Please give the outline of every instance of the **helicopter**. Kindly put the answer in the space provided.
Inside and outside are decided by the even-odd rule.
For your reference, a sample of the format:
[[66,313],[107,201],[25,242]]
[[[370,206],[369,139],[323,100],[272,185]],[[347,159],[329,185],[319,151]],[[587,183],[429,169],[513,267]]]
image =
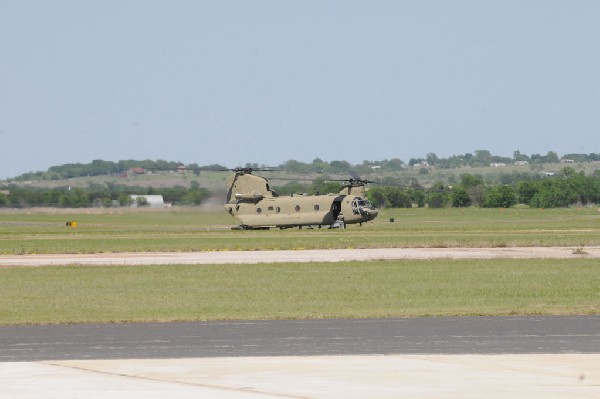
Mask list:
[[278,228],[282,229],[296,227],[313,226],[335,228],[345,228],[347,224],[361,224],[373,220],[378,214],[378,209],[373,206],[365,196],[365,185],[370,181],[351,178],[345,181],[339,193],[320,195],[297,195],[281,196],[275,191],[270,188],[268,178],[252,174],[253,171],[272,171],[270,169],[236,168],[227,180],[227,195],[225,209],[232,216],[237,218],[241,223],[236,229],[247,230],[264,230],[272,228]]

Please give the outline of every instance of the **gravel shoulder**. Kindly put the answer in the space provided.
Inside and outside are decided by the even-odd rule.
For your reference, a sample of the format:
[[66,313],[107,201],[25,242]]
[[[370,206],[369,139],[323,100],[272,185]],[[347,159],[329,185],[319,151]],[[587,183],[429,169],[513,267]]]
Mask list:
[[411,259],[529,259],[533,258],[564,259],[600,258],[600,247],[573,248],[569,247],[511,247],[509,248],[394,248],[360,249],[309,250],[295,251],[233,251],[211,252],[159,252],[153,253],[75,254],[5,255],[0,255],[0,267],[17,267],[28,266],[33,267],[57,265],[95,265],[99,266],[197,264],[246,264],[269,263],[361,261]]

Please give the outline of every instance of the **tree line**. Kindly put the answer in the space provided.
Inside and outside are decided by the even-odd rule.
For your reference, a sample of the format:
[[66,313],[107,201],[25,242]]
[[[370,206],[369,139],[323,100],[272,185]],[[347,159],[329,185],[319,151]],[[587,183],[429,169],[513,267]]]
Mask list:
[[[532,165],[539,165],[547,163],[558,163],[561,159],[556,152],[550,151],[546,155],[536,154],[527,155],[515,150],[512,157],[494,156],[489,150],[477,150],[472,153],[453,155],[447,158],[439,157],[434,153],[428,153],[424,158],[411,158],[407,163],[398,158],[376,161],[364,161],[360,164],[352,164],[343,160],[335,160],[328,162],[318,158],[309,163],[294,160],[290,160],[272,167],[289,172],[315,172],[335,174],[340,173],[347,174],[351,172],[363,175],[369,175],[382,171],[390,172],[401,171],[426,163],[428,166],[440,169],[489,166],[493,163],[513,164],[517,162],[526,162]],[[226,170],[224,166],[216,164],[204,166],[200,166],[196,163],[185,165],[181,162],[177,162],[161,160],[123,160],[116,162],[100,160],[95,160],[87,164],[73,163],[50,167],[47,171],[26,173],[11,179],[17,181],[40,180],[58,180],[78,177],[122,174],[133,169],[141,169],[145,171],[174,171],[181,167],[198,175],[203,170]],[[566,154],[562,157],[576,162],[585,162],[600,161],[600,154],[591,153],[589,154]],[[249,163],[244,167],[265,167],[265,165],[254,163]]]
[[209,197],[210,193],[205,189],[200,187],[197,182],[193,181],[189,188],[181,186],[162,188],[142,187],[111,184],[102,185],[98,184],[92,184],[85,188],[77,188],[63,187],[55,188],[25,187],[11,184],[6,187],[10,194],[10,196],[0,192],[0,207],[22,208],[29,207],[45,207],[76,208],[99,207],[126,206],[131,205],[131,195],[162,195],[165,202],[180,205],[199,205]]
[[161,160],[123,160],[116,162],[100,160],[95,160],[88,164],[76,163],[72,163],[51,167],[46,171],[32,172],[23,174],[12,179],[16,181],[43,180],[59,180],[80,177],[110,175],[119,175],[135,169],[141,169],[145,172],[160,171],[174,171],[183,166],[189,170],[199,173],[200,167],[196,164],[192,164],[185,166],[182,162],[177,162]]
[[[535,180],[529,176],[525,179],[508,184],[486,184],[482,175],[462,174],[457,184],[450,185],[438,181],[428,188],[421,186],[416,178],[412,180],[410,185],[404,185],[395,178],[387,178],[379,184],[371,184],[367,192],[367,197],[375,206],[383,208],[410,208],[414,206],[435,208],[476,206],[490,208],[509,208],[517,204],[522,204],[535,208],[547,208],[566,207],[577,205],[600,204],[600,174],[586,177],[582,171],[578,172],[573,167],[564,167],[556,175],[542,178],[538,176]],[[314,195],[340,192],[342,183],[328,181],[323,177],[309,184],[303,184],[295,180],[275,188],[279,195],[286,195],[301,193]]]
[[[466,207],[470,206],[508,208],[517,204],[522,204],[535,208],[547,208],[566,207],[577,205],[600,204],[600,173],[589,176],[570,167],[564,167],[555,176],[519,181],[512,184],[486,184],[482,175],[461,174],[459,182],[451,186],[442,182],[437,182],[428,188],[422,187],[415,178],[409,186],[396,186],[391,178],[380,185],[372,185],[367,192],[368,199],[377,207],[408,208],[415,206],[436,208],[449,207]],[[211,195],[207,190],[200,187],[198,182],[193,181],[189,187],[147,188],[114,184],[91,184],[86,188],[77,188],[61,187],[52,189],[11,184],[4,187],[11,195],[0,192],[0,207],[12,207],[16,208],[40,206],[78,208],[96,206],[111,207],[117,202],[120,206],[128,206],[131,202],[131,194],[146,195],[158,194],[163,196],[165,202],[181,205],[199,205]],[[340,192],[341,183],[320,178],[308,185],[293,181],[275,188],[281,195],[304,193],[312,195]]]
[[420,207],[428,206],[433,208],[477,206],[491,208],[509,208],[517,204],[523,204],[533,208],[549,208],[566,207],[577,205],[600,204],[600,177],[597,173],[593,176],[585,176],[583,172],[577,172],[574,168],[564,167],[557,175],[535,180],[521,181],[514,184],[497,184],[493,185],[485,184],[482,176],[467,174],[462,174],[458,185],[450,186],[438,181],[429,190],[421,187],[403,188],[391,186],[373,187],[367,192],[370,201],[380,207],[411,207],[415,204]]

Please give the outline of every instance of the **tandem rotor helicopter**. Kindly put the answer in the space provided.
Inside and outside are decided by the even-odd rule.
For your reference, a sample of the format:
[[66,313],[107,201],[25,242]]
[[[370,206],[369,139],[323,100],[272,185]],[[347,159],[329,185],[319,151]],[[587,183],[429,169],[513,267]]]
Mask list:
[[345,228],[346,224],[361,224],[372,220],[378,215],[378,211],[368,200],[365,196],[365,185],[370,181],[358,179],[351,179],[345,180],[339,193],[322,195],[297,195],[281,196],[271,189],[267,178],[252,174],[253,171],[273,171],[270,169],[236,168],[227,180],[227,201],[224,207],[229,214],[238,219],[242,223],[234,229],[246,230],[278,228],[282,229],[295,227],[312,226],[335,228]]

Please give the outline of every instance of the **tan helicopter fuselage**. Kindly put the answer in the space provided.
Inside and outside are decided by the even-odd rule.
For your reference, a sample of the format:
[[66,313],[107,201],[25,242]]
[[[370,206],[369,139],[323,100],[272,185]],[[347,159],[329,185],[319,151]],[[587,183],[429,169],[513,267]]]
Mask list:
[[265,178],[249,174],[236,173],[228,178],[228,196],[225,208],[230,214],[240,220],[242,228],[256,228],[310,226],[333,226],[343,224],[363,223],[374,219],[378,212],[364,197],[364,186],[345,185],[339,194],[279,196],[269,188],[268,182]]

